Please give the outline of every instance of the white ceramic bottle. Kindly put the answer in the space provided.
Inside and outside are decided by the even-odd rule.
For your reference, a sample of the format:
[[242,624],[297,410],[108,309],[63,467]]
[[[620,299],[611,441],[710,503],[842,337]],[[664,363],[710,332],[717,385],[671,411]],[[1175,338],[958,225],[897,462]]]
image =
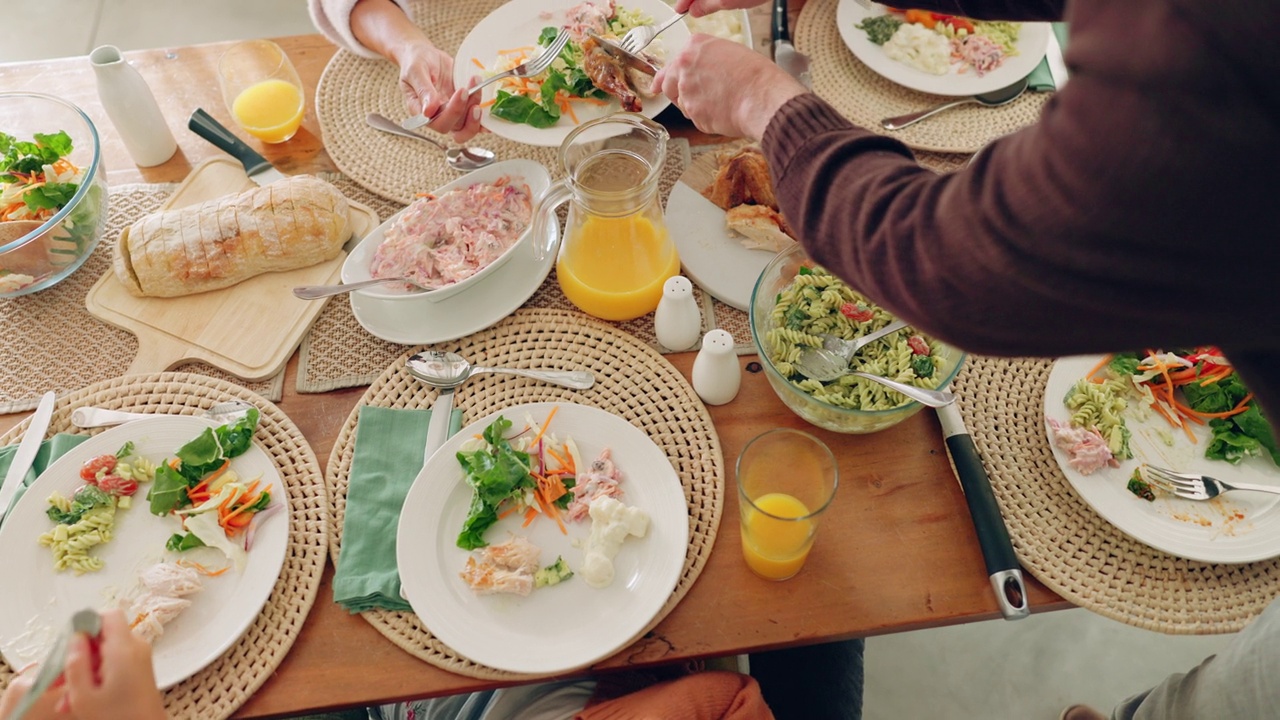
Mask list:
[[692,371],[692,384],[695,391],[705,403],[713,405],[722,405],[734,399],[739,391],[741,382],[741,370],[735,350],[733,337],[727,330],[715,329],[708,332],[702,339],[702,346],[695,359]]
[[177,145],[149,86],[139,72],[125,60],[117,47],[105,44],[93,50],[89,57],[96,77],[99,98],[134,162],[142,168],[163,164],[176,152]]
[[697,342],[701,331],[701,315],[693,291],[692,283],[685,277],[677,275],[670,278],[664,283],[663,294],[655,311],[654,324],[656,338],[661,345],[671,350],[687,350]]

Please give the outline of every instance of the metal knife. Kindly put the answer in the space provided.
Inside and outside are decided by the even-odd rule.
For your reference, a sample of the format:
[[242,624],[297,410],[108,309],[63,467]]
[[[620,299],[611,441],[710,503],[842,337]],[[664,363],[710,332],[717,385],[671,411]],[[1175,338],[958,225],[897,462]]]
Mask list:
[[792,43],[788,28],[787,9],[787,0],[774,0],[771,25],[772,53],[774,61],[777,65],[804,85],[807,89],[813,89],[809,70],[810,62],[808,56],[796,51]]
[[197,107],[190,117],[188,123],[189,129],[219,148],[236,158],[244,167],[249,178],[260,187],[287,178],[284,174],[272,166],[270,162],[231,132],[205,111]]
[[1061,90],[1070,78],[1065,63],[1062,47],[1052,27],[1051,26],[1046,51],[1046,62],[1055,86],[1055,90]]
[[11,463],[0,487],[0,521],[3,521],[13,497],[23,484],[26,474],[33,464],[49,425],[57,396],[52,390],[43,395],[32,417],[31,422],[12,458]]
[[101,616],[93,610],[79,610],[72,616],[70,629],[61,632],[48,655],[40,664],[40,670],[32,686],[18,703],[8,720],[21,720],[43,694],[63,672],[69,643],[72,637],[77,634],[84,634],[92,639],[98,637],[101,629]]
[[605,52],[625,65],[651,76],[656,76],[659,69],[644,58],[629,52],[620,46],[598,35],[592,31],[588,31],[588,35],[597,41]]
[[990,582],[1003,615],[1008,620],[1020,619],[1030,614],[1024,582],[1018,560],[985,470],[971,436],[965,426],[957,404],[953,403],[937,409],[945,440],[962,487],[983,555]]

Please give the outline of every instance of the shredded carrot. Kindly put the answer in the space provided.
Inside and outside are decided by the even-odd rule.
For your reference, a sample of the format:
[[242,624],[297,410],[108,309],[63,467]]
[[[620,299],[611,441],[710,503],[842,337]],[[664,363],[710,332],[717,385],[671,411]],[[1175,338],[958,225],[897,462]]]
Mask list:
[[179,560],[177,564],[194,569],[199,573],[211,577],[215,577],[224,573],[229,569],[229,565],[215,571],[211,571],[200,563],[188,560]]
[[553,406],[539,431],[531,441],[530,444],[531,446],[537,443],[544,435],[557,411],[559,406]]
[[517,506],[513,504],[498,514],[498,519],[503,519],[507,517],[513,513],[517,510]]
[[548,447],[544,449],[550,455],[561,464],[559,470],[567,471],[571,473],[576,472],[571,461],[560,456],[553,448]]
[[1093,378],[1095,374],[1109,363],[1112,359],[1113,355],[1106,355],[1093,366],[1085,376],[1087,378]]
[[488,107],[496,103],[496,98],[494,98],[489,100],[481,102],[479,105],[481,107]]
[[561,110],[569,116],[571,120],[575,125],[579,124],[579,121],[571,105],[568,101],[562,101],[561,106]]
[[150,615],[148,611],[140,614],[132,621],[130,625],[130,629],[136,628],[144,619]]
[[476,58],[473,57],[470,61],[482,70],[486,69],[483,63]]
[[528,527],[537,516],[538,512],[537,508],[529,507],[524,514],[524,521],[521,527]]
[[534,46],[521,46],[516,48],[502,50],[498,50],[498,54],[505,55],[516,54],[518,53],[522,55],[529,53],[534,49]]

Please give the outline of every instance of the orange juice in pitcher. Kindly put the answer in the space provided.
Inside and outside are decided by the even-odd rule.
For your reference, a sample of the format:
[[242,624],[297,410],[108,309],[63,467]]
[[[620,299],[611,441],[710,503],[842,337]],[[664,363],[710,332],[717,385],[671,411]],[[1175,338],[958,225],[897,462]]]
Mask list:
[[564,240],[557,259],[557,279],[567,298],[583,311],[601,319],[616,321],[633,319],[654,311],[662,297],[664,281],[680,272],[680,260],[669,235],[658,200],[658,184],[668,136],[664,128],[638,114],[620,113],[582,124],[567,137],[559,152],[568,177],[549,192],[544,211],[548,213],[558,200],[571,199]]

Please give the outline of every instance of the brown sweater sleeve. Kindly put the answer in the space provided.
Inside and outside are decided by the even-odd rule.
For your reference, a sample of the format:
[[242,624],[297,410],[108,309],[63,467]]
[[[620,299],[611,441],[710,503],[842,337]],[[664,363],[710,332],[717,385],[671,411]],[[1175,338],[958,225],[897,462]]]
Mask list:
[[814,94],[797,96],[774,115],[762,143],[774,174],[781,208],[813,258],[901,317],[967,350],[992,355],[1054,355],[1207,344],[1222,346],[1271,410],[1279,413],[1280,384],[1244,370],[1266,357],[1280,361],[1280,324],[1270,319],[1280,297],[1275,278],[1275,172],[1280,153],[1280,123],[1273,83],[1254,82],[1280,70],[1280,63],[1266,38],[1280,31],[1280,3],[1252,0],[1230,5],[1185,0],[1078,0],[1071,5],[1070,84],[1047,103],[1039,123],[989,144],[965,169],[940,176],[918,166],[906,146],[853,126]]

